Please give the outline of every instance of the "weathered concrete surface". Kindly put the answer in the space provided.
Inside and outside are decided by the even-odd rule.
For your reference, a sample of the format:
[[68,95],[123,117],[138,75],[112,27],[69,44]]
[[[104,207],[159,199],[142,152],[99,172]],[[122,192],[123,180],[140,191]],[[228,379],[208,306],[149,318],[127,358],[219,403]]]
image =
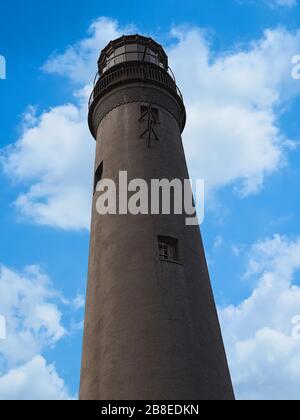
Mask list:
[[[94,206],[98,197],[97,192],[94,197],[91,233],[89,272],[86,309],[80,394],[81,400],[230,400],[234,397],[199,228],[185,226],[185,215],[133,216],[129,215],[99,216]],[[128,179],[141,178],[149,181],[154,178],[187,179],[188,175],[178,120],[179,107],[168,93],[151,85],[147,86],[143,83],[121,87],[110,93],[109,102],[116,96],[116,105],[101,120],[98,130],[95,169],[103,162],[103,177],[118,180],[120,170],[128,171]],[[155,105],[160,111],[160,123],[154,127],[161,141],[152,141],[152,148],[148,149],[147,140],[139,138],[145,127],[146,122],[139,122],[141,105],[150,104],[139,100],[140,96],[147,98],[157,98]],[[180,264],[162,262],[159,257],[157,242],[158,234],[178,238]],[[102,112],[96,109],[94,119],[98,127],[97,115]],[[105,107],[105,97],[99,107]],[[123,101],[119,99],[121,88]]]

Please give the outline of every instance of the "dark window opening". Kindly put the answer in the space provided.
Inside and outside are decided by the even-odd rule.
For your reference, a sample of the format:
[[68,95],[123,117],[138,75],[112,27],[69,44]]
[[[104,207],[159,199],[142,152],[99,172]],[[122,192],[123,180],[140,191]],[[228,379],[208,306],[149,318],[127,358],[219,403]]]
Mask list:
[[97,187],[98,183],[102,180],[103,172],[103,161],[98,167],[95,173],[94,182],[94,194],[95,194]]
[[150,118],[155,124],[159,123],[159,111],[157,108],[146,106],[141,106],[141,121],[148,119],[150,116]]
[[168,237],[160,236],[158,237],[158,241],[159,255],[161,260],[166,261],[179,262],[178,253],[178,240],[174,238]]

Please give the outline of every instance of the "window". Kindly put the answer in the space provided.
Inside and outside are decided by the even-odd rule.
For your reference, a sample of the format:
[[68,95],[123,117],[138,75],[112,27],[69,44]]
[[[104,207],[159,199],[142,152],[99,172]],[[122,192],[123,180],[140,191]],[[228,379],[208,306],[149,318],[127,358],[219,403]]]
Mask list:
[[124,62],[137,61],[142,61],[153,64],[158,65],[163,68],[166,68],[165,58],[164,55],[155,49],[150,48],[147,42],[145,45],[144,43],[126,43],[126,44],[119,46],[112,47],[107,54],[106,62],[102,62],[102,69],[103,73],[109,69],[116,65]]
[[160,236],[158,237],[158,241],[159,255],[161,260],[166,261],[178,262],[179,261],[178,256],[178,240],[174,238],[168,237]]
[[115,64],[119,64],[124,62],[125,60],[125,55],[120,55],[116,57],[115,60]]
[[101,181],[103,173],[103,161],[98,167],[95,173],[94,182],[94,194],[95,194],[98,183]]
[[122,47],[116,48],[115,53],[115,55],[116,57],[120,55],[124,55],[125,53],[125,46],[120,46]]
[[126,44],[126,50],[127,54],[129,52],[137,52],[138,50],[138,45],[136,44]]
[[139,56],[137,52],[128,52],[126,55],[126,61],[139,61]]

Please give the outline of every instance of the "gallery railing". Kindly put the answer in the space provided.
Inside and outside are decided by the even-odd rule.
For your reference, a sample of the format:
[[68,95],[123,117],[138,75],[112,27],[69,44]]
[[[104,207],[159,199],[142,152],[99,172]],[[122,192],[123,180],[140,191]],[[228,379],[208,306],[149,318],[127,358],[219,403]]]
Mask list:
[[90,97],[89,104],[90,108],[96,100],[98,101],[106,92],[117,85],[130,81],[150,81],[161,86],[165,87],[173,93],[175,93],[183,102],[183,98],[181,92],[177,86],[174,76],[170,68],[167,73],[167,71],[154,64],[137,61],[138,62],[129,62],[119,64],[114,66],[114,70],[109,70],[100,76],[98,72],[95,78],[93,91]]

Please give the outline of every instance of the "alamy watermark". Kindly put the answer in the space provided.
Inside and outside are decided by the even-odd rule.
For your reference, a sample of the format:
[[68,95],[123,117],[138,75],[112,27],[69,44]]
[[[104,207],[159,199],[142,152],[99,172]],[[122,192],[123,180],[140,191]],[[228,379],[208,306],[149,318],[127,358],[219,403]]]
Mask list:
[[300,55],[295,55],[292,59],[292,64],[294,65],[292,69],[292,73],[291,74],[293,79],[295,80],[299,80],[300,78]]
[[[193,182],[188,179],[183,180],[179,179],[167,180],[169,179],[153,179],[149,182],[139,178],[134,179],[128,182],[128,175],[127,171],[120,171],[117,183],[111,179],[103,179],[98,182],[96,186],[95,192],[100,193],[96,201],[96,209],[99,215],[150,215],[168,215],[172,214],[185,216],[185,225],[190,226],[202,224],[204,220],[204,180],[197,180],[195,184],[195,202],[192,190],[193,186]],[[198,218],[196,212],[196,203],[197,208]]]
[[6,78],[6,60],[4,56],[0,55],[0,80],[5,80]]
[[6,320],[4,316],[0,315],[0,340],[5,340],[6,338]]
[[295,341],[299,341],[300,339],[300,315],[298,315],[294,317],[291,322],[293,326],[292,333],[292,337]]

